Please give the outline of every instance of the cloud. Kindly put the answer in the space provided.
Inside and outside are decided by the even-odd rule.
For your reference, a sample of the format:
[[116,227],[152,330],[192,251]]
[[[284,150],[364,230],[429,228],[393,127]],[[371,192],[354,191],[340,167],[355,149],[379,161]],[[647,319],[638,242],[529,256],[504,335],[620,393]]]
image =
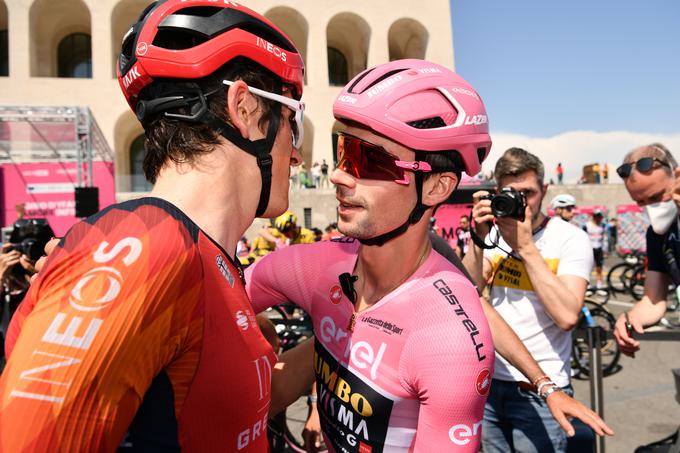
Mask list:
[[520,134],[504,133],[492,133],[493,144],[491,152],[483,167],[483,171],[487,173],[493,170],[495,163],[505,150],[513,146],[524,148],[540,157],[546,168],[546,180],[552,178],[556,180],[555,168],[560,161],[565,171],[565,183],[575,183],[581,176],[583,166],[594,163],[609,163],[610,179],[615,181],[618,177],[615,173],[615,169],[622,161],[625,154],[636,147],[656,142],[662,143],[669,149],[677,159],[680,154],[680,134],[653,134],[618,131],[608,132],[580,131],[572,131],[546,138],[525,136]]

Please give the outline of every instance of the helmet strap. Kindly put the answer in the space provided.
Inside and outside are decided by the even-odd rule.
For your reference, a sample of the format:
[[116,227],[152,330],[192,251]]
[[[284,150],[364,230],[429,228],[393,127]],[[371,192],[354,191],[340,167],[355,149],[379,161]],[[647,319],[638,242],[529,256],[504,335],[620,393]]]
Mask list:
[[[414,173],[415,183],[417,194],[417,201],[407,220],[400,226],[388,232],[372,238],[363,239],[359,239],[360,243],[367,245],[374,245],[381,246],[388,241],[405,233],[411,225],[416,224],[422,217],[427,209],[431,207],[423,204],[422,201],[422,191],[424,179],[424,173],[417,171]],[[416,151],[416,160],[419,161],[424,160],[426,154],[420,151]]]
[[[281,108],[281,104],[277,102],[273,102],[271,108],[271,112],[266,138],[253,141],[246,139],[232,126],[226,123],[208,110],[203,114],[201,120],[212,127],[225,138],[246,152],[256,157],[262,180],[260,195],[256,213],[256,217],[263,215],[268,206],[271,192],[272,170],[273,161],[271,154],[280,125]],[[282,87],[281,80],[275,79],[275,92],[280,94]]]

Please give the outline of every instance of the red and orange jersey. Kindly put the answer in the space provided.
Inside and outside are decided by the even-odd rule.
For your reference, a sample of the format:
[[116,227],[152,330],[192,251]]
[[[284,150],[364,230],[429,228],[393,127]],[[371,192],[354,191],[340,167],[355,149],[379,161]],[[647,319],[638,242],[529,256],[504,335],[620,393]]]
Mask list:
[[226,253],[177,208],[161,199],[148,198],[115,205],[73,227],[50,257],[45,268],[15,315],[8,333],[6,350],[9,360],[0,381],[0,451],[115,451],[125,436],[140,451],[267,451],[266,427],[270,398],[271,373],[276,357],[260,333],[238,269]]

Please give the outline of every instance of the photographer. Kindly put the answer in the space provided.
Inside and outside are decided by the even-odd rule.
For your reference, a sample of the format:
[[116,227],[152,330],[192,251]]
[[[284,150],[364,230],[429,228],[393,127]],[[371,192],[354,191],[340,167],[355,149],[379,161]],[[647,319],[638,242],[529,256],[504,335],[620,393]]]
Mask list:
[[[0,278],[2,282],[2,302],[0,310],[0,330],[3,342],[10,321],[12,316],[28,290],[31,276],[36,272],[34,265],[36,261],[43,253],[45,245],[54,235],[53,231],[44,219],[18,219],[15,224],[8,243],[3,244],[0,250]],[[4,360],[4,345],[0,355]]]
[[[591,248],[586,233],[558,217],[550,219],[540,211],[547,187],[544,183],[544,166],[537,157],[520,148],[511,148],[497,161],[494,173],[502,193],[492,197],[485,191],[475,192],[472,213],[477,240],[464,259],[464,264],[481,290],[490,282],[489,297],[491,303],[521,339],[547,375],[547,379],[537,387],[525,381],[522,373],[497,354],[491,391],[485,409],[483,425],[483,448],[485,452],[528,451],[566,451],[566,436],[551,416],[544,399],[555,390],[574,394],[570,382],[571,330],[577,322],[593,263]],[[483,250],[480,238],[485,238]]]

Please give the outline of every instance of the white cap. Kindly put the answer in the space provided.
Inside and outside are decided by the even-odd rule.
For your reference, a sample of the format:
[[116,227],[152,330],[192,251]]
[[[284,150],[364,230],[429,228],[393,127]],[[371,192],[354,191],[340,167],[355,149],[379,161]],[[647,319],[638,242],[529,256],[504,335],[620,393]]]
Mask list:
[[576,206],[576,201],[574,197],[568,194],[560,194],[555,197],[551,202],[551,207],[554,209],[559,208],[563,208],[569,206]]

